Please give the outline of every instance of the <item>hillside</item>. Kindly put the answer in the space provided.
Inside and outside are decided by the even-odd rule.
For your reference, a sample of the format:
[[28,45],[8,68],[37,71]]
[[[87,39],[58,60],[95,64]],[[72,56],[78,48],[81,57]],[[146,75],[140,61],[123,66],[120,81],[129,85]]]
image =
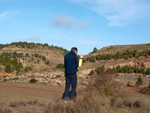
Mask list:
[[113,65],[115,67],[119,65],[121,66],[130,65],[132,66],[137,65],[140,67],[144,67],[146,68],[150,67],[150,44],[141,44],[137,45],[119,45],[104,47],[101,49],[100,49],[93,53],[93,52],[85,56],[84,61],[84,63],[82,69],[97,68],[99,66],[105,65],[105,66],[109,68],[110,66],[112,69]]
[[34,43],[20,42],[14,42],[14,43],[3,45],[5,44],[0,44],[0,72],[9,72],[7,73],[13,72],[13,73],[26,71],[31,70],[38,70],[48,68],[55,68],[57,64],[62,63],[63,63],[63,59],[64,55],[68,52],[67,50],[60,47],[54,46],[50,46],[47,44]]
[[121,53],[123,53],[127,51],[128,49],[128,51],[132,51],[137,50],[139,52],[146,50],[150,50],[150,44],[149,43],[147,44],[143,44],[129,45],[113,45],[105,47],[102,48],[98,50],[94,53],[90,53],[90,54],[86,56],[95,56],[101,54],[114,54],[118,52],[119,51]]

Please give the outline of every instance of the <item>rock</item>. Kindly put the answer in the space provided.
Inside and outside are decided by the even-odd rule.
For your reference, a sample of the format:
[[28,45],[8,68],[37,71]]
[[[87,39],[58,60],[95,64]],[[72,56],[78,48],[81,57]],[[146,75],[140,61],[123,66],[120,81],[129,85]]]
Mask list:
[[127,86],[131,87],[135,87],[136,85],[136,83],[132,81],[128,81]]
[[150,78],[150,75],[146,75],[147,78]]

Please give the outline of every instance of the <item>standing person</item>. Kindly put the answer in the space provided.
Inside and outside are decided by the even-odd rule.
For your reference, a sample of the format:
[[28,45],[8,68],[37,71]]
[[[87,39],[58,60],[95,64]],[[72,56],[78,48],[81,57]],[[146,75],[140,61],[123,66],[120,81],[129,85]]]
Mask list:
[[[65,72],[66,84],[65,91],[62,98],[66,100],[69,99],[71,100],[75,98],[76,97],[76,93],[77,79],[77,74],[79,63],[79,58],[78,60],[77,51],[78,51],[76,47],[73,47],[69,53],[65,55],[64,60]],[[70,93],[69,89],[70,91],[70,85],[72,86],[71,91]],[[83,55],[80,55],[80,58],[82,58],[83,58]],[[80,60],[81,61],[82,61],[81,59]],[[80,64],[81,66],[81,63]]]

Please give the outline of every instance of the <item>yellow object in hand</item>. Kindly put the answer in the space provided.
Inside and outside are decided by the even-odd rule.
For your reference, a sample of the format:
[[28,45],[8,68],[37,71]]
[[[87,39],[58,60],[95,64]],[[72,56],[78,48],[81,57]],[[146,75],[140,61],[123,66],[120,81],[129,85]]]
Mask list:
[[84,60],[80,59],[79,60],[79,67],[83,66],[82,65],[82,61]]

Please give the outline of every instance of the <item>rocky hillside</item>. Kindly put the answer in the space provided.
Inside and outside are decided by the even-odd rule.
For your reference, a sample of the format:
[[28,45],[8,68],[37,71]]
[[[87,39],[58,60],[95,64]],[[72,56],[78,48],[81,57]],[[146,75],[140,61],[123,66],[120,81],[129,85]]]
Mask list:
[[132,51],[137,50],[137,52],[141,52],[145,50],[146,52],[146,50],[150,50],[150,44],[139,44],[135,45],[113,45],[105,47],[102,48],[98,50],[94,53],[92,52],[88,55],[86,56],[95,56],[101,54],[114,54],[118,52],[119,51],[121,53],[123,53],[127,51],[128,49],[128,51]]
[[6,44],[7,45],[0,44],[0,72],[2,73],[6,72],[10,73],[14,73],[18,72],[18,73],[26,71],[37,70],[48,68],[55,68],[57,64],[63,63],[64,62],[63,59],[64,55],[68,52],[67,50],[60,47],[54,46],[50,46],[47,44],[34,43],[20,42],[14,42],[16,43]]
[[83,65],[81,69],[86,69],[90,70],[91,69],[95,69],[100,66],[105,65],[106,68],[111,68],[119,66],[121,66],[121,67],[129,65],[133,67],[134,66],[136,65],[137,66],[140,68],[150,68],[150,44],[140,44],[138,45],[119,45],[104,47],[103,48],[89,54],[85,56]]

